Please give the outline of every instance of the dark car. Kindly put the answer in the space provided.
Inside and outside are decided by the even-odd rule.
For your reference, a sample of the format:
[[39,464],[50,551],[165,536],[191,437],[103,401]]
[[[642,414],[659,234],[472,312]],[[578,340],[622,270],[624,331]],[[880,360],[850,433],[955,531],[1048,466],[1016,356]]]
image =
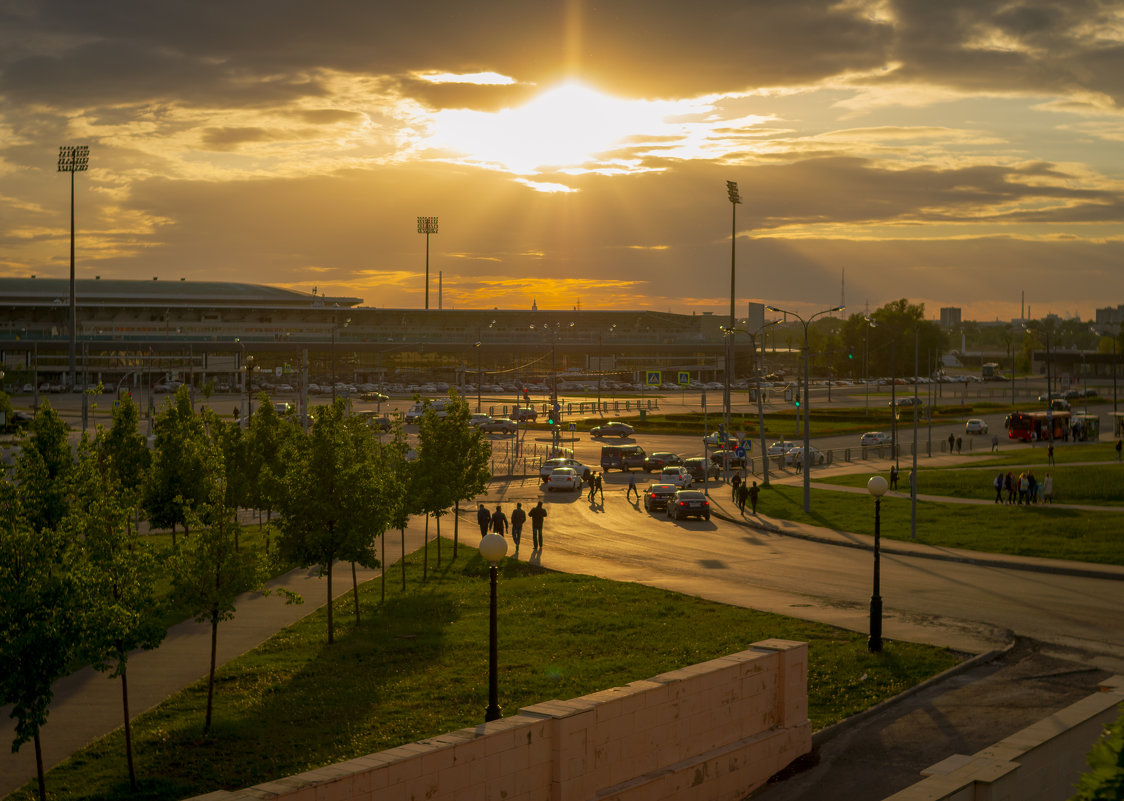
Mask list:
[[728,469],[739,469],[746,466],[746,459],[737,455],[736,451],[730,450],[723,450],[714,452],[709,456],[712,463],[721,468]]
[[536,421],[538,413],[534,408],[528,407],[517,407],[512,410],[511,419],[517,421]]
[[9,415],[7,420],[0,428],[0,430],[11,432],[21,430],[29,426],[35,418],[30,414],[21,410],[16,410]]
[[656,452],[645,458],[643,467],[646,472],[654,472],[659,471],[668,466],[678,466],[683,464],[683,459],[676,454],[668,452]]
[[601,465],[603,470],[607,472],[611,469],[619,469],[627,472],[633,468],[645,468],[646,454],[642,447],[636,445],[628,446],[619,446],[603,446],[601,454]]
[[618,436],[622,438],[633,435],[634,430],[632,427],[622,422],[608,422],[590,429],[590,435],[593,437]]
[[721,470],[718,465],[701,457],[687,458],[683,463],[683,465],[691,475],[693,480],[697,482],[704,482],[710,478],[718,478],[721,474]]
[[376,391],[368,391],[370,392],[365,392],[359,395],[359,399],[363,401],[380,403],[387,402],[390,400],[389,396]]
[[667,503],[666,507],[668,516],[673,519],[679,520],[689,517],[695,517],[706,520],[710,520],[710,504],[703,492],[695,490],[678,490]]
[[668,503],[674,496],[678,489],[674,484],[668,484],[655,483],[648,486],[644,492],[644,505],[646,510],[650,512],[660,510],[666,510]]

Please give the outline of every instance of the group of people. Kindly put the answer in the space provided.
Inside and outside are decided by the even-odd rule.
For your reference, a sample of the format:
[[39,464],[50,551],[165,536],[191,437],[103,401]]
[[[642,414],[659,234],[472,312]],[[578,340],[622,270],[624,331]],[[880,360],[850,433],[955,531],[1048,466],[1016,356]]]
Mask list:
[[1025,505],[1041,503],[1052,503],[1054,494],[1053,479],[1048,471],[1041,482],[1037,481],[1032,471],[1028,470],[1015,477],[1011,471],[1005,473],[1000,471],[993,480],[993,485],[996,493],[994,503]]
[[496,506],[494,512],[489,512],[483,503],[478,504],[477,518],[482,538],[490,532],[505,536],[509,528],[517,551],[521,541],[522,530],[526,520],[530,517],[534,550],[541,550],[543,546],[543,522],[548,513],[541,500],[529,512],[525,511],[521,502],[517,503],[509,521],[500,504]]
[[732,493],[732,498],[744,517],[747,500],[751,506],[751,513],[756,515],[756,508],[760,490],[755,480],[750,484],[742,480],[741,476],[735,473],[731,481]]

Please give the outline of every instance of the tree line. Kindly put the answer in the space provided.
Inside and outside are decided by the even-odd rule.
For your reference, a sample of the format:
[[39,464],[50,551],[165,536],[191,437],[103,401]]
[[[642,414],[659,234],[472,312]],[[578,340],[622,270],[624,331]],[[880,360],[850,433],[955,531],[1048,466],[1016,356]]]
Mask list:
[[[46,798],[40,735],[49,715],[53,682],[77,667],[89,664],[120,682],[127,768],[131,787],[136,789],[128,699],[128,662],[131,652],[158,647],[166,635],[159,612],[169,602],[210,626],[211,646],[204,734],[210,732],[219,623],[234,616],[237,598],[248,591],[264,592],[264,581],[286,566],[316,567],[327,580],[327,643],[334,643],[333,597],[334,566],[350,561],[355,617],[360,618],[356,566],[380,567],[385,560],[385,536],[397,529],[403,541],[410,516],[426,514],[426,558],[429,516],[435,518],[440,562],[440,517],[487,489],[490,443],[471,425],[468,405],[454,394],[443,418],[430,411],[421,420],[414,449],[399,425],[380,436],[343,399],[314,409],[306,427],[292,415],[279,416],[264,394],[250,420],[224,420],[207,408],[197,412],[186,387],[181,387],[156,415],[152,448],[138,429],[139,409],[127,396],[114,402],[110,423],[71,446],[68,425],[44,402],[18,441],[18,455],[0,483],[0,703],[11,706],[16,724],[13,753],[31,741],[35,750],[40,799]],[[240,509],[265,515],[263,547],[242,547]],[[166,553],[152,546],[145,532],[170,529],[173,543]],[[156,589],[161,578],[170,581],[171,591],[162,597]],[[454,517],[454,559],[459,540]]]

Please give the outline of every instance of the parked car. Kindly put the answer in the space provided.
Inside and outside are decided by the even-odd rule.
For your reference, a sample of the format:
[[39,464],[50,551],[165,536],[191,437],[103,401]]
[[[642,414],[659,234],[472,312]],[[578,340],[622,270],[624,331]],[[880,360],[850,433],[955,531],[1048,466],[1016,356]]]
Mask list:
[[888,433],[879,431],[864,432],[860,437],[860,446],[876,446],[890,443],[892,438]]
[[681,490],[675,492],[671,499],[667,502],[666,509],[669,517],[678,520],[690,517],[696,517],[706,520],[710,520],[710,504],[704,493],[696,490]]
[[33,415],[27,412],[20,410],[15,410],[9,415],[5,424],[0,427],[0,431],[11,432],[16,432],[28,427],[34,419]]
[[[802,446],[798,446],[791,449],[785,453],[785,463],[790,465],[805,464],[804,457],[804,450]],[[808,452],[809,456],[808,463],[814,465],[822,465],[826,463],[826,454],[811,445]]]
[[965,433],[970,434],[988,434],[988,425],[984,420],[977,418],[971,418],[966,421],[965,426]]
[[650,512],[660,510],[666,510],[668,503],[678,490],[678,487],[672,484],[660,483],[653,483],[646,488],[644,494],[644,505],[646,510]]
[[482,432],[487,433],[496,433],[508,435],[515,434],[517,430],[517,424],[512,420],[508,418],[494,418],[478,425],[478,429]]
[[562,458],[553,458],[544,462],[540,469],[540,478],[545,481],[551,474],[555,470],[559,468],[572,468],[582,480],[586,479],[590,473],[590,469],[579,462],[572,458],[560,457]]
[[645,458],[643,468],[647,472],[653,472],[659,470],[667,466],[677,466],[683,464],[683,460],[676,454],[668,452],[656,452]]
[[537,418],[537,412],[534,408],[528,407],[518,407],[512,410],[511,419],[518,421],[535,421]]
[[685,460],[683,465],[692,476],[693,481],[698,482],[705,482],[710,478],[718,478],[721,474],[721,468],[712,461],[699,457],[693,457]]
[[590,436],[597,438],[608,436],[618,436],[622,438],[630,436],[634,433],[634,428],[622,422],[608,422],[590,429]]
[[659,482],[662,483],[672,484],[679,488],[690,487],[693,481],[691,476],[684,466],[668,466],[661,469],[660,473]]
[[720,450],[710,454],[710,459],[713,464],[722,469],[740,469],[746,466],[746,459],[737,455],[736,451],[732,450]]
[[611,469],[619,469],[627,472],[633,468],[643,468],[646,460],[646,454],[642,447],[636,445],[628,446],[603,446],[601,453],[601,465],[603,470],[607,472]]
[[574,468],[568,467],[556,467],[546,478],[544,484],[546,491],[565,490],[572,491],[580,493],[582,485],[582,479]]
[[470,416],[469,425],[474,427],[478,427],[483,424],[489,422],[493,419],[489,414],[475,413]]

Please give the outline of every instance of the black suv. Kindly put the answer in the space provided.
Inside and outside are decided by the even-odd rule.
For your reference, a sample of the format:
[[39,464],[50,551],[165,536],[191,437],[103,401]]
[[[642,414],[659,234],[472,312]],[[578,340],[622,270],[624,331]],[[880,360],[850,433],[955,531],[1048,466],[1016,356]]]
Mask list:
[[607,472],[611,469],[619,469],[623,471],[627,471],[633,468],[645,468],[646,454],[642,447],[635,445],[625,446],[603,446],[601,454],[601,465],[603,470]]
[[705,482],[710,478],[717,478],[721,476],[721,468],[716,464],[701,457],[687,458],[683,463],[694,481],[699,482]]
[[656,452],[647,457],[644,462],[643,469],[647,472],[657,472],[668,466],[678,466],[683,464],[683,460],[676,454],[668,452]]

